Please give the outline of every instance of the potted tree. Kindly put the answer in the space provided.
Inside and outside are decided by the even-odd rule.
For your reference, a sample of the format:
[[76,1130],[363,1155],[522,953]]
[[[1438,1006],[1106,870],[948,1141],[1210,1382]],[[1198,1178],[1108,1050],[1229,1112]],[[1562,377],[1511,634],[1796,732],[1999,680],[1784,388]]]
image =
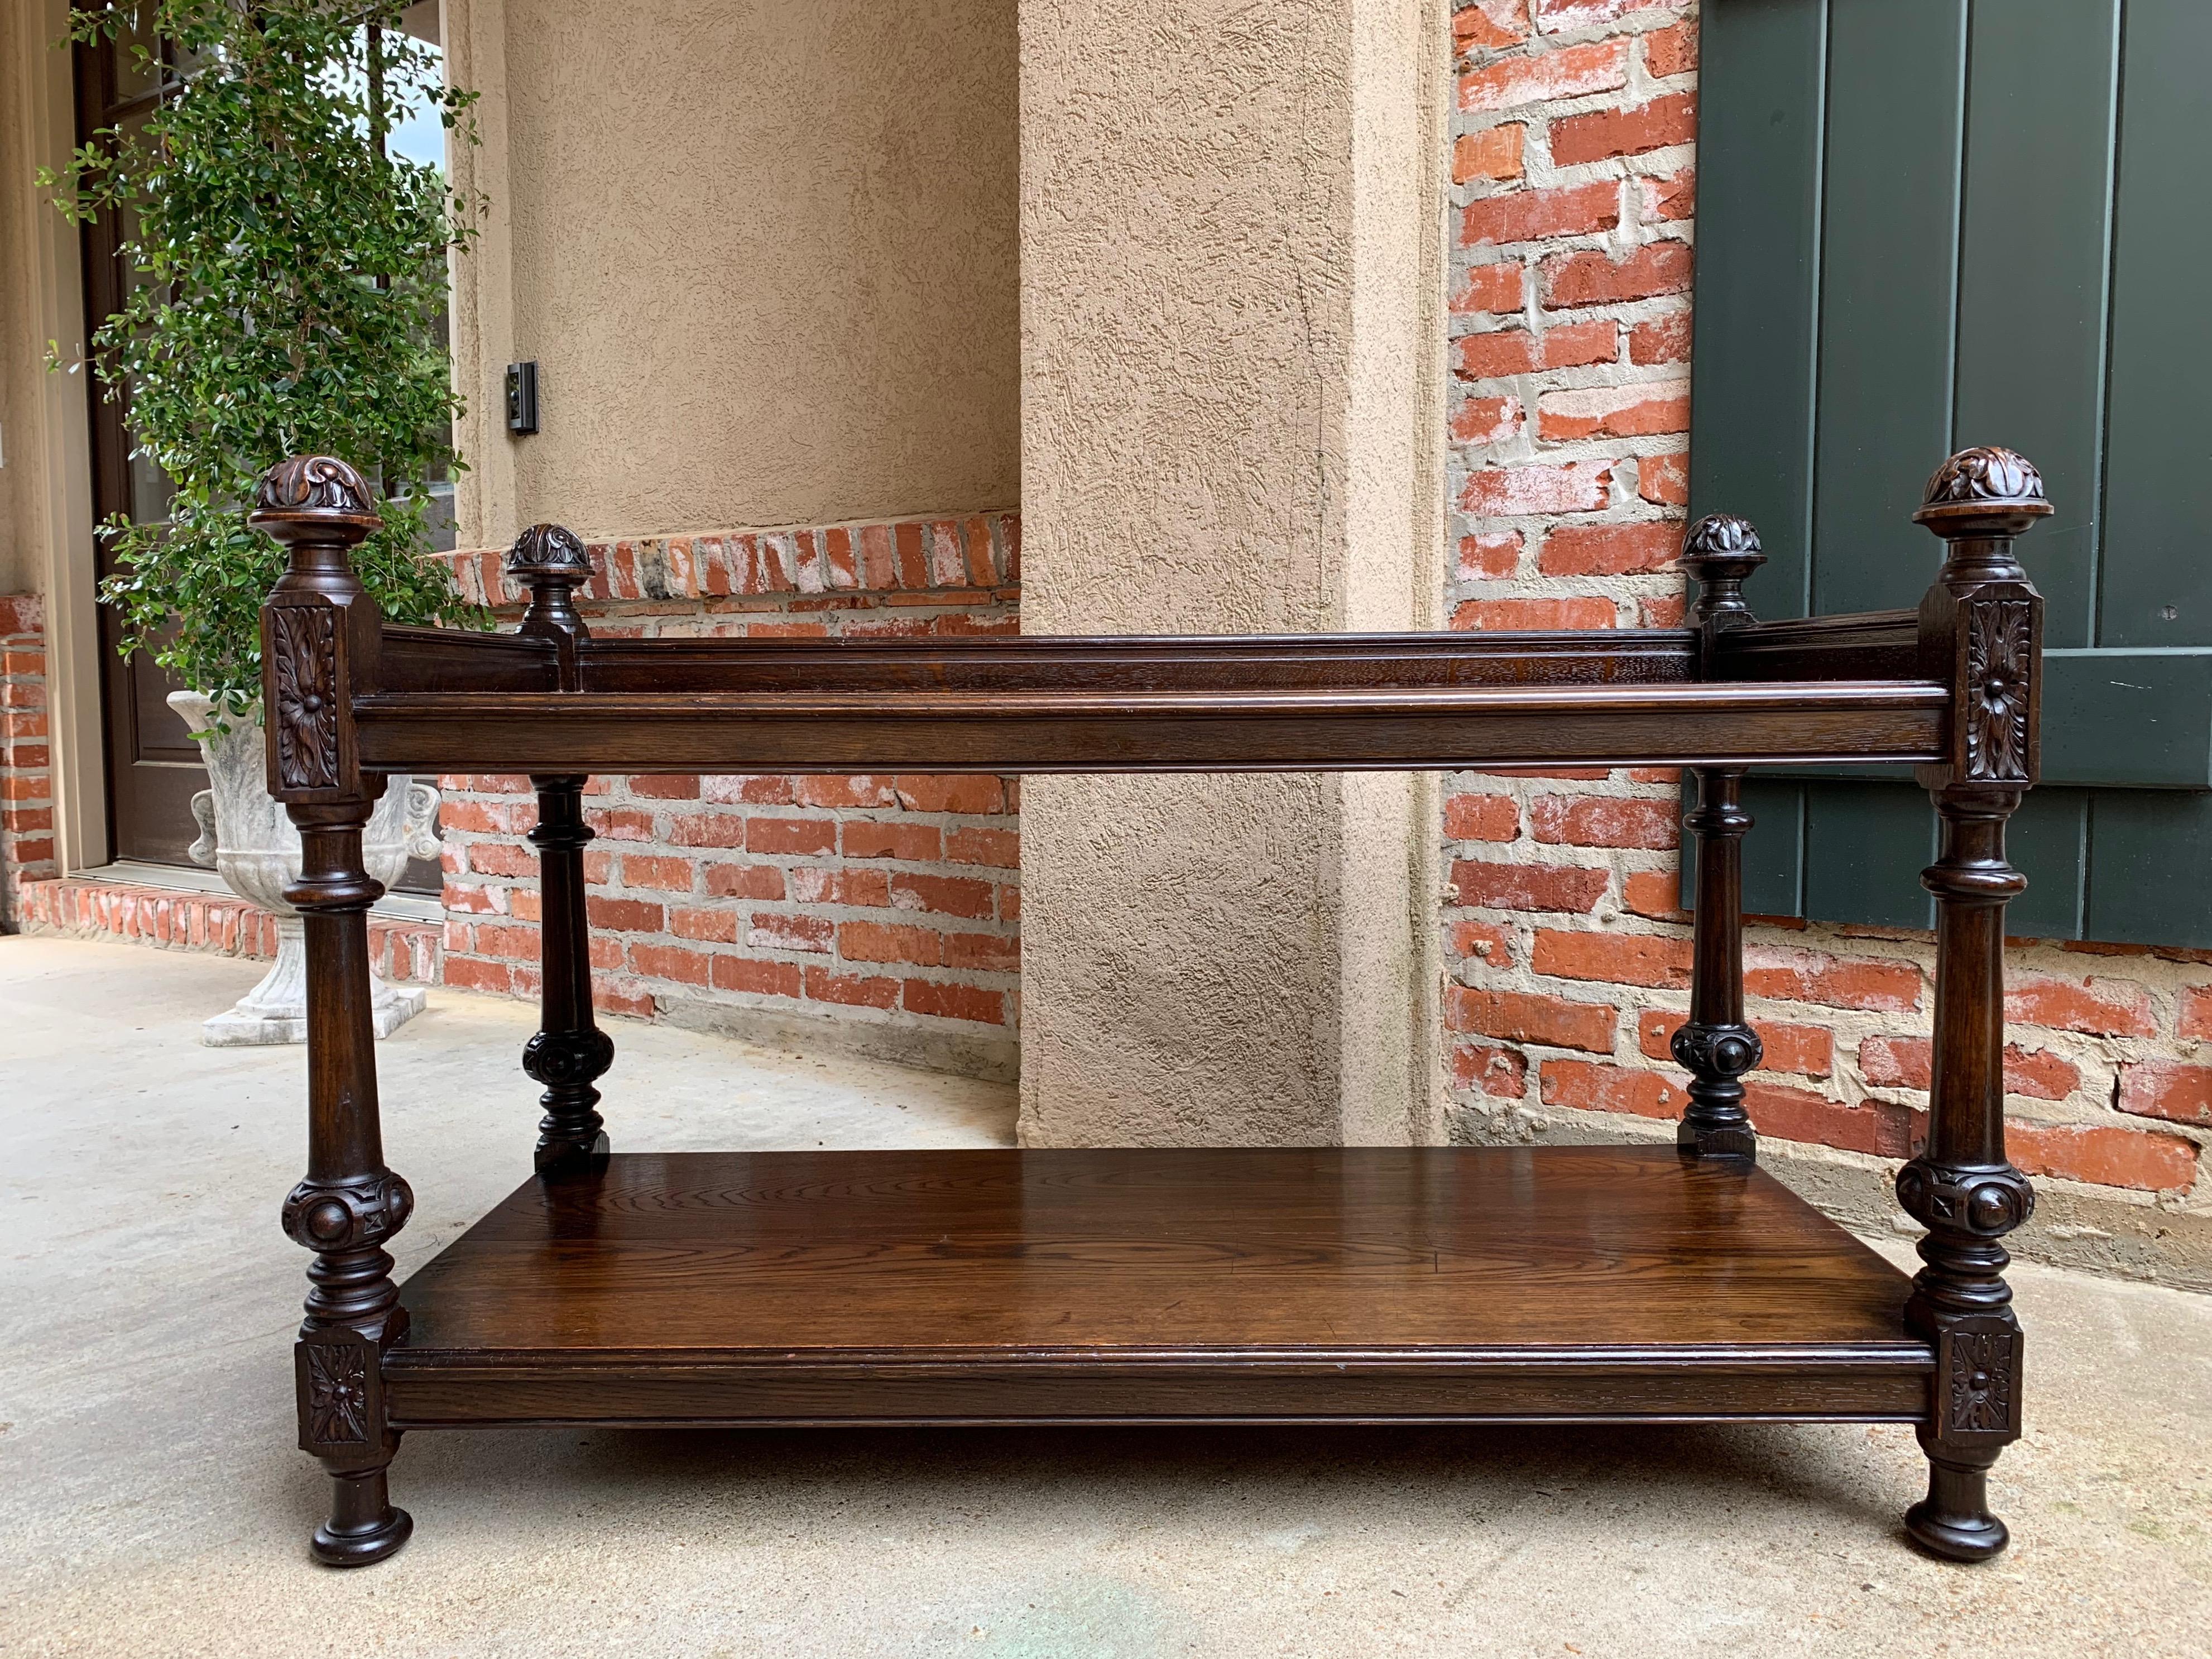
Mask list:
[[[307,452],[344,456],[362,465],[384,524],[356,552],[356,568],[387,617],[399,622],[471,621],[445,568],[431,561],[430,481],[451,467],[450,423],[460,409],[442,336],[447,257],[468,241],[482,205],[448,189],[441,168],[386,154],[393,124],[425,111],[472,143],[469,94],[446,88],[436,54],[397,27],[401,7],[386,0],[116,0],[73,9],[76,40],[126,40],[143,79],[165,89],[143,121],[96,135],[48,185],[71,221],[119,215],[133,279],[124,305],[94,330],[93,366],[109,398],[124,398],[135,454],[158,467],[174,489],[165,521],[106,523],[115,569],[101,594],[124,617],[123,651],[149,650],[190,688],[170,697],[201,742],[213,786],[193,802],[202,832],[192,855],[214,866],[235,893],[277,914],[280,951],[269,975],[232,1010],[207,1022],[205,1040],[220,1044],[303,1040],[304,976],[300,922],[281,893],[299,870],[300,837],[264,784],[258,606],[283,563],[277,546],[246,523],[257,477],[279,459]],[[433,854],[436,791],[411,779],[392,781],[364,838],[370,872],[389,884],[412,857]],[[375,1028],[386,1035],[423,1006],[421,989],[378,985]]]

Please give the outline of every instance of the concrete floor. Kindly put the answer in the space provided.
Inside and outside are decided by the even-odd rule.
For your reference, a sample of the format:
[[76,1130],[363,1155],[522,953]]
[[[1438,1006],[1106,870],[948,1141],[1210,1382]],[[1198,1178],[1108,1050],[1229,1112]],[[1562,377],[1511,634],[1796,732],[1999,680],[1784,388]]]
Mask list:
[[[302,1166],[301,1053],[199,1048],[194,1025],[257,976],[252,965],[123,946],[7,938],[0,953],[0,1651],[9,1655],[821,1655],[1136,1656],[1180,1655],[2196,1654],[2212,1650],[2212,1299],[2023,1266],[2014,1279],[2030,1334],[2030,1433],[2000,1464],[1996,1496],[2016,1541],[1999,1563],[1972,1570],[1924,1560],[1899,1534],[1923,1468],[1907,1429],[1814,1426],[1375,1431],[497,1432],[414,1436],[394,1466],[393,1490],[418,1529],[394,1561],[353,1574],[316,1568],[303,1547],[323,1500],[321,1476],[295,1449],[289,1346],[306,1258],[276,1231],[276,1207]],[[621,1147],[1003,1144],[1012,1122],[1010,1091],[861,1061],[814,1062],[665,1027],[622,1024],[606,1110]],[[387,1148],[419,1200],[396,1253],[410,1269],[521,1177],[535,1109],[514,1058],[532,1022],[520,1005],[434,991],[430,1012],[382,1046]]]

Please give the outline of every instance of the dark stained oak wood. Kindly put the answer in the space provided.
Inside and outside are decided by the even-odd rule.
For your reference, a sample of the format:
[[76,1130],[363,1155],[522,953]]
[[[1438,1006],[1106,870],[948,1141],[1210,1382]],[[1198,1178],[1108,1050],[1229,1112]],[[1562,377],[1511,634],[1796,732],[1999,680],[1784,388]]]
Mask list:
[[[1670,1053],[1690,1074],[1689,1104],[1678,1129],[1678,1146],[1687,1156],[1754,1158],[1757,1146],[1741,1078],[1763,1058],[1763,1044],[1744,1018],[1741,941],[1741,843],[1753,820],[1741,805],[1742,768],[1706,766],[1693,769],[1698,801],[1683,819],[1695,857],[1694,932],[1691,1004],[1686,1022],[1671,1035]],[[1756,623],[1742,592],[1743,584],[1765,561],[1755,527],[1741,517],[1707,514],[1686,535],[1681,567],[1701,587],[1687,619],[1698,633],[1699,664],[1709,674],[1730,642]]]
[[[805,1420],[1252,1416],[1824,1416],[1917,1418],[1931,1355],[1901,1322],[1910,1281],[1765,1175],[1696,1164],[1663,1147],[868,1152],[617,1155],[589,1177],[528,1182],[404,1285],[411,1335],[386,1366],[397,1420],[465,1420],[534,1401],[539,1415]],[[661,1377],[644,1401],[624,1404],[599,1384],[608,1367],[630,1378]],[[1261,1379],[1229,1401],[1209,1390],[1223,1379]]]
[[375,1072],[367,911],[384,890],[364,868],[362,835],[384,782],[361,778],[349,729],[340,717],[350,695],[349,665],[374,653],[376,610],[348,563],[347,551],[376,526],[364,481],[343,463],[318,457],[282,463],[262,479],[251,522],[285,545],[288,564],[264,609],[264,702],[270,714],[269,786],[301,831],[301,872],[283,896],[302,913],[308,969],[308,1170],[283,1203],[284,1232],[314,1255],[295,1360],[300,1445],[319,1459],[331,1480],[331,1514],[310,1540],[315,1557],[332,1565],[364,1565],[395,1553],[411,1534],[411,1517],[389,1503],[386,1469],[398,1446],[381,1388],[381,1357],[407,1329],[385,1245],[404,1226],[414,1204],[409,1184],[383,1162]]
[[595,694],[655,693],[674,680],[696,691],[1172,690],[1370,689],[1378,686],[1680,684],[1695,678],[1694,637],[1684,629],[1620,629],[1606,633],[1541,631],[1481,634],[1111,636],[998,636],[922,640],[592,640],[579,654],[580,686]]
[[1932,1081],[1928,1146],[1898,1174],[1899,1206],[1929,1229],[1917,1246],[1924,1264],[1906,1310],[1907,1326],[1934,1341],[1938,1358],[1929,1416],[1918,1427],[1930,1465],[1929,1495],[1907,1512],[1908,1534],[1924,1548],[1953,1559],[1987,1560],[2007,1547],[2008,1529],[1987,1508],[1986,1475],[2005,1445],[2020,1437],[2023,1338],[2002,1273],[2010,1260],[2000,1240],[2033,1214],[2033,1187],[2006,1158],[2002,1081],[2004,910],[2027,884],[2006,860],[2005,825],[2038,774],[2043,602],[2014,555],[2014,538],[2052,511],[2036,468],[2009,450],[1963,451],[1935,474],[1917,519],[1946,542],[1947,560],[1919,614],[1923,669],[1952,679],[1958,711],[1944,758],[1917,773],[1937,806],[1939,858],[1921,877],[1936,898],[1937,961]]
[[[613,1061],[613,1042],[596,1024],[592,1001],[584,851],[595,836],[585,820],[581,797],[588,779],[581,775],[533,775],[539,818],[528,837],[539,856],[542,1026],[524,1048],[524,1070],[545,1088],[535,1162],[540,1175],[558,1176],[605,1156],[610,1146],[597,1107],[602,1097],[594,1085]],[[581,542],[560,526],[540,524],[524,532],[507,560],[507,573],[527,583],[532,595],[517,635],[551,647],[557,681],[568,690],[578,684],[578,652],[591,642],[587,627],[573,605],[573,589],[588,579],[590,568]]]
[[1900,611],[1826,617],[1778,622],[1747,622],[1718,637],[1711,659],[1709,678],[1732,682],[1887,679],[1916,678],[1920,672],[1917,617],[1914,611]]
[[353,704],[362,767],[370,771],[867,771],[884,769],[1046,773],[1401,769],[1533,764],[1784,763],[1816,760],[1923,761],[1941,752],[1951,699],[1941,683],[1914,681],[1778,685],[1609,686],[1291,690],[1123,691],[763,693],[362,695]]
[[[526,531],[509,563],[532,599],[514,636],[383,628],[346,555],[376,525],[358,475],[329,458],[295,458],[266,475],[254,521],[288,545],[288,568],[263,610],[270,787],[302,829],[309,952],[309,1170],[285,1209],[286,1230],[315,1253],[297,1358],[301,1441],[334,1478],[319,1558],[357,1565],[397,1550],[412,1523],[389,1504],[384,1470],[408,1429],[506,1424],[1847,1419],[1911,1421],[1930,1462],[1930,1495],[1906,1519],[1913,1540],[1954,1559],[1986,1559],[2006,1539],[1986,1504],[1986,1471],[2019,1428],[2021,1341],[1997,1240],[2027,1215],[2033,1194],[2002,1152],[2002,909],[2022,882],[2004,860],[2003,824],[2036,773],[2041,610],[2011,543],[2047,507],[2033,467],[2007,451],[1966,450],[1938,470],[1919,515],[1949,548],[1920,611],[1759,624],[1741,594],[1762,554],[1748,522],[1716,515],[1692,528],[1682,562],[1702,590],[1686,629],[1574,634],[861,641],[593,641],[572,599],[590,568],[578,538],[554,525]],[[1686,822],[1700,852],[1691,1010],[1674,1047],[1692,1082],[1674,1148],[824,1152],[609,1157],[597,1107],[609,1049],[591,1014],[580,790],[592,772],[1272,770],[1587,764],[1690,766],[1701,793]],[[1741,781],[1756,763],[1912,762],[1940,814],[1935,1084],[1928,1149],[1899,1174],[1899,1201],[1929,1228],[1911,1282],[1759,1172],[1740,1076],[1759,1059],[1742,1009]],[[383,1249],[413,1200],[382,1158],[378,1118],[360,832],[388,773],[527,771],[539,796],[544,1009],[525,1066],[544,1087],[536,1176],[402,1287]]]

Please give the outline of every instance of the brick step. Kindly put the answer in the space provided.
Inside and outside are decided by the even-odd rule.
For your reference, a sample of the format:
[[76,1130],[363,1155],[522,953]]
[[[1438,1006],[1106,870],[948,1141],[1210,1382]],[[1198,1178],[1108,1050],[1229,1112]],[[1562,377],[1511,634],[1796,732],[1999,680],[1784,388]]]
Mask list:
[[[129,880],[85,877],[26,881],[21,887],[21,921],[25,933],[112,939],[250,959],[273,959],[277,944],[275,916],[228,894],[207,893]],[[371,954],[375,969],[389,982],[443,983],[444,922],[372,915],[369,929]]]

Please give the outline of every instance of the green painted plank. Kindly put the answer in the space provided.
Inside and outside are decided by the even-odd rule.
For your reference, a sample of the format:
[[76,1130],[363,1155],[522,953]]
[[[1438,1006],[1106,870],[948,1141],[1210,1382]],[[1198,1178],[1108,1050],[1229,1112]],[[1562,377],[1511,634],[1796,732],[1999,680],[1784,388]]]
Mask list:
[[1832,10],[1828,60],[1813,541],[1814,611],[1827,614],[1917,605],[1941,556],[1940,544],[1910,520],[1929,476],[1950,451],[1967,9],[1966,0],[1853,0]]
[[1743,908],[1750,915],[1795,916],[1802,914],[1805,822],[1804,785],[1752,775],[1746,779],[1741,798],[1756,821],[1745,842]]
[[2116,249],[2098,643],[2109,647],[2212,646],[2212,546],[2207,545],[2202,497],[2203,482],[2212,476],[2212,426],[2203,412],[2206,382],[2212,371],[2212,310],[2203,302],[2206,271],[2212,269],[2212,215],[2204,211],[2203,136],[2212,130],[2212,7],[2203,0],[2130,0],[2126,15],[2116,210]]
[[2046,651],[2042,775],[2046,784],[2205,790],[2212,787],[2212,650]]
[[1972,15],[1954,439],[1957,447],[1997,442],[2018,449],[2041,467],[2056,513],[2023,544],[2022,556],[2049,603],[2045,634],[2051,647],[2087,647],[2092,636],[2099,512],[2119,0],[1980,0]]
[[1934,860],[1936,848],[1934,813],[1926,793],[1913,787],[1814,782],[1807,786],[1803,915],[1813,920],[1923,928],[1933,926],[1932,896],[1919,884],[1918,876]]
[[2197,949],[2212,948],[2212,884],[2204,875],[2212,866],[2212,795],[2124,791],[2094,793],[2089,801],[2089,857],[2084,937],[2101,941],[2148,944]]
[[[1803,785],[1754,773],[1745,780],[1741,801],[1755,821],[1743,844],[1743,907],[1747,914],[1784,916],[1801,915],[1805,823]],[[1685,909],[1694,909],[1696,856],[1694,841],[1686,836],[1680,861],[1680,902]],[[1696,802],[1695,785],[1686,778],[1681,799],[1685,813]]]
[[1692,354],[1692,514],[1741,514],[1757,524],[1771,563],[1759,576],[1759,613],[1777,618],[1806,615],[1810,599],[1811,477],[1820,238],[1820,195],[1827,0],[1717,0],[1702,13],[1697,314],[1717,321]]
[[2067,940],[2084,938],[2084,904],[2087,861],[2088,797],[2085,792],[2039,788],[2027,795],[2008,826],[2008,860],[2028,878],[2027,890],[2008,908],[2007,931],[2013,937]]

